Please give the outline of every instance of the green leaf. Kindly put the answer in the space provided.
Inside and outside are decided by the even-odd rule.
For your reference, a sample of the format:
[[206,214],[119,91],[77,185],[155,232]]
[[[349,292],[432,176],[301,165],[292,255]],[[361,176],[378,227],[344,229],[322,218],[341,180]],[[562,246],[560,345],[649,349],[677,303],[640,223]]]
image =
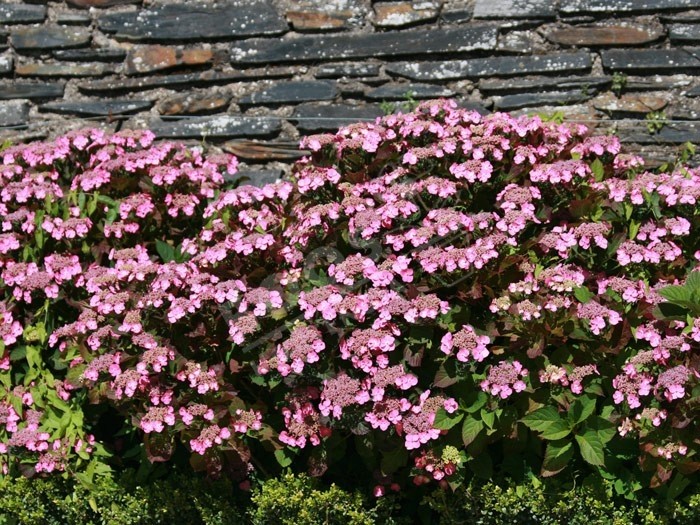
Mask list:
[[586,423],[587,428],[591,429],[597,433],[603,444],[607,443],[615,437],[617,433],[616,425],[603,417],[597,417]]
[[626,202],[623,203],[623,207],[625,214],[625,216],[626,220],[630,220],[631,217],[634,210],[634,208],[630,203]]
[[542,467],[542,475],[546,477],[556,474],[564,469],[573,456],[574,449],[572,441],[559,440],[557,441],[550,441],[547,445]]
[[628,236],[630,240],[634,240],[638,233],[641,225],[642,224],[638,222],[633,220],[630,224],[629,229],[629,234]]
[[674,478],[670,484],[666,496],[667,500],[674,500],[680,496],[680,495],[691,482],[688,478],[684,477],[682,474],[678,473]]
[[87,213],[89,216],[93,214],[96,210],[97,206],[97,199],[94,195],[88,203],[87,208]]
[[292,458],[288,457],[284,449],[279,449],[274,452],[274,455],[279,465],[284,468],[288,467],[292,462]]
[[495,413],[490,411],[486,409],[482,409],[480,413],[482,420],[489,429],[493,429],[495,422]]
[[680,303],[690,301],[691,297],[691,294],[689,289],[683,286],[675,285],[671,285],[660,289],[658,292],[664,298],[673,303],[680,304]]
[[596,431],[592,429],[588,429],[582,433],[574,436],[577,442],[582,456],[585,461],[592,465],[599,466],[604,466],[604,446],[600,437]]
[[567,422],[563,420],[559,420],[561,421],[554,422],[545,430],[542,433],[540,437],[547,440],[558,440],[563,438],[567,436],[571,433],[571,428]]
[[457,424],[464,418],[464,414],[460,414],[453,416],[447,413],[444,408],[441,408],[436,412],[433,427],[438,429],[445,430],[449,430]]
[[535,431],[542,432],[548,429],[552,424],[556,423],[563,422],[556,408],[551,406],[544,406],[528,414],[521,419],[521,422],[525,424],[530,429]]
[[593,174],[596,182],[602,181],[604,177],[604,168],[603,163],[597,158],[590,164],[591,171]]
[[389,451],[382,453],[381,466],[381,470],[383,474],[388,475],[394,473],[400,468],[406,465],[408,458],[408,451],[402,446],[398,446]]
[[458,382],[459,378],[457,378],[453,359],[444,364],[437,370],[435,377],[433,381],[433,385],[438,388],[446,388]]
[[19,346],[11,351],[10,354],[10,361],[13,362],[25,359],[27,351],[26,350],[26,346]]
[[596,399],[588,396],[582,396],[574,401],[569,408],[567,418],[572,426],[580,423],[587,419],[595,411],[596,405]]
[[175,249],[167,243],[161,240],[156,240],[156,249],[163,262],[167,263],[175,260]]
[[481,390],[477,390],[479,391],[469,393],[465,398],[461,398],[462,403],[460,405],[469,413],[474,413],[480,410],[488,401],[488,397],[486,393]]
[[464,445],[466,446],[470,445],[484,428],[484,423],[481,421],[472,417],[466,417],[462,426],[462,437]]
[[688,276],[686,280],[685,287],[686,288],[690,289],[691,293],[696,292],[700,292],[700,271],[692,271]]
[[574,290],[574,297],[582,303],[587,303],[595,296],[591,292],[587,287],[579,287]]
[[676,304],[668,302],[662,302],[657,305],[658,312],[654,311],[654,315],[658,318],[659,317],[669,319],[683,319],[687,316],[688,309],[682,307]]

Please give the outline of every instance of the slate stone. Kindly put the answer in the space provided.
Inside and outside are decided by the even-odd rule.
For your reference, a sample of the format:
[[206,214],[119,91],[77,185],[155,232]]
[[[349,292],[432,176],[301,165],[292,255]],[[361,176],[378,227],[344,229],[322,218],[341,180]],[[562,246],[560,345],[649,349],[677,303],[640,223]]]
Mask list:
[[70,4],[76,7],[83,8],[87,9],[92,7],[103,8],[121,5],[134,4],[140,4],[142,0],[65,0]]
[[700,48],[678,48],[672,49],[614,50],[601,50],[601,55],[604,68],[609,71],[629,73],[634,72],[643,72],[648,74],[655,72],[675,73],[679,72],[688,73],[700,71]]
[[15,67],[15,75],[29,77],[80,77],[101,76],[115,72],[115,66],[102,63],[80,63],[70,64],[64,63],[52,64],[40,62],[33,63],[17,64]]
[[573,91],[538,93],[527,93],[507,95],[498,98],[493,101],[496,109],[502,111],[511,111],[528,107],[545,106],[568,105],[580,103],[591,98],[593,93],[584,94],[581,90],[571,90]]
[[335,83],[328,81],[320,81],[287,81],[275,83],[270,86],[245,96],[241,98],[238,102],[243,105],[264,104],[274,104],[297,103],[311,101],[333,100],[339,94]]
[[333,131],[343,126],[362,121],[373,121],[376,117],[380,117],[384,115],[383,110],[376,104],[369,104],[360,106],[340,105],[336,104],[332,105],[308,104],[298,105],[294,110],[291,120],[296,122],[296,128],[301,131],[310,132]]
[[296,31],[327,31],[340,30],[346,28],[348,19],[352,16],[352,11],[343,11],[330,13],[326,13],[317,11],[288,11],[286,14],[286,19]]
[[0,99],[15,99],[54,98],[63,96],[64,88],[64,84],[57,82],[30,83],[24,82],[13,82],[11,83],[0,84]]
[[654,13],[665,10],[676,10],[700,8],[700,0],[592,0],[561,0],[559,9],[561,13],[567,14],[590,13]]
[[210,138],[265,137],[277,134],[281,128],[281,120],[276,117],[248,117],[225,115],[210,117],[201,117],[171,121],[150,121],[147,126],[155,133],[158,138],[195,138],[200,139],[205,137]]
[[42,111],[65,114],[83,116],[102,116],[131,114],[150,109],[154,102],[147,100],[125,100],[89,101],[60,101],[43,104],[38,108]]
[[575,52],[530,56],[511,57],[507,56],[473,59],[424,62],[400,62],[387,64],[385,70],[390,73],[416,80],[427,80],[431,81],[467,78],[479,78],[493,76],[510,76],[540,74],[555,74],[585,72],[589,72],[592,64],[590,53],[584,52]]
[[286,68],[266,68],[262,69],[228,72],[222,72],[208,71],[200,73],[194,73],[158,76],[99,81],[84,83],[78,86],[79,91],[89,94],[112,94],[146,90],[160,88],[176,89],[210,85],[223,84],[239,81],[254,80],[264,78],[281,78],[291,76],[290,70]]
[[46,6],[38,5],[15,4],[0,5],[0,24],[14,24],[37,23],[43,22],[46,17]]
[[129,51],[125,65],[125,73],[129,75],[148,73],[172,68],[180,66],[197,66],[207,64],[212,62],[214,55],[213,50],[204,48],[182,49],[174,47],[155,45],[138,46]]
[[663,13],[660,13],[659,16],[660,21],[664,23],[691,23],[700,22],[700,11],[697,10],[695,11]]
[[4,74],[12,72],[13,67],[13,58],[10,56],[0,56],[0,74]]
[[232,175],[225,173],[223,176],[225,182],[239,182],[240,186],[247,185],[251,185],[259,187],[263,187],[267,184],[272,184],[276,182],[281,178],[283,174],[282,170],[267,169],[265,170],[240,170],[236,173]]
[[136,12],[107,13],[98,17],[98,26],[102,31],[115,34],[119,38],[141,41],[166,42],[179,41],[200,41],[210,39],[233,39],[252,36],[279,35],[289,30],[286,21],[274,8],[269,0],[223,0],[213,4],[190,2],[179,4],[169,3]]
[[296,62],[389,56],[421,55],[443,53],[460,53],[478,50],[492,50],[496,47],[497,28],[488,26],[476,25],[447,29],[344,35],[318,36],[308,36],[278,40],[253,39],[232,45],[232,63],[265,63]]
[[348,63],[346,64],[328,64],[318,67],[314,76],[318,78],[367,77],[371,77],[379,75],[380,69],[380,64],[352,63]]
[[535,37],[535,33],[530,31],[512,31],[499,36],[498,40],[497,51],[507,53],[531,54],[536,43]]
[[659,111],[667,106],[668,100],[657,96],[649,95],[624,94],[619,98],[610,93],[606,93],[598,97],[592,101],[592,105],[597,109],[615,115],[645,115],[651,112]]
[[491,102],[480,101],[476,101],[471,99],[457,99],[456,102],[459,107],[467,110],[474,111],[482,115],[486,115],[492,112],[486,107],[491,107]]
[[446,6],[441,12],[440,17],[441,20],[448,23],[464,23],[468,22],[472,19],[473,15],[473,8],[471,8],[467,5],[468,6],[457,8],[453,8],[451,9]]
[[127,53],[126,50],[115,48],[91,48],[87,49],[58,50],[52,53],[54,57],[59,60],[71,61],[78,62],[89,61],[120,62],[125,58]]
[[38,27],[29,27],[17,29],[13,29],[11,34],[12,38],[12,46],[19,51],[27,51],[51,49],[60,49],[78,47],[88,44],[90,42],[91,36],[89,29],[80,27],[56,26],[47,25]]
[[641,45],[657,40],[662,36],[661,32],[646,28],[615,25],[609,26],[583,27],[568,27],[551,31],[546,34],[547,39],[556,44],[582,47],[634,45]]
[[658,133],[652,134],[648,133],[644,124],[637,126],[631,130],[619,129],[618,134],[621,141],[626,144],[633,143],[646,145],[649,144],[683,144],[687,142],[696,143],[700,143],[700,123],[667,123]]
[[23,126],[28,122],[29,116],[29,105],[26,103],[20,103],[6,102],[4,103],[0,103],[0,127],[6,127]]
[[418,99],[425,99],[446,97],[450,97],[456,95],[453,91],[443,86],[428,84],[422,84],[412,83],[410,84],[387,84],[371,90],[366,93],[367,98],[373,100],[405,100],[409,98]]
[[56,16],[56,23],[63,25],[91,25],[92,20],[89,14],[81,11],[60,11]]
[[674,43],[684,44],[691,43],[696,43],[700,42],[700,24],[669,24],[668,29],[669,38],[673,44]]
[[303,156],[307,155],[309,151],[300,150],[297,142],[291,141],[285,142],[275,141],[265,142],[246,140],[233,140],[222,145],[222,149],[237,156],[238,158],[249,162],[289,161],[294,161]]
[[436,20],[440,5],[436,2],[424,2],[416,3],[404,1],[405,2],[393,2],[379,3],[374,5],[374,18],[373,22],[375,26],[383,28],[400,28]]
[[682,99],[676,101],[670,109],[666,109],[665,112],[670,118],[677,120],[700,120],[700,101],[696,99]]
[[624,86],[624,91],[630,91],[669,90],[681,88],[687,88],[692,82],[688,77],[684,75],[676,77],[672,77],[655,75],[656,76],[636,77],[628,77]]
[[208,113],[218,111],[224,111],[231,99],[230,94],[205,92],[203,93],[190,93],[168,97],[161,102],[158,107],[159,113],[163,115],[172,115],[195,114]]
[[473,15],[475,19],[534,18],[550,19],[556,17],[556,3],[551,0],[476,0]]
[[363,82],[351,81],[346,82],[338,82],[338,87],[340,92],[341,98],[346,99],[354,99],[363,98],[367,89],[367,85]]
[[612,81],[612,77],[608,76],[575,76],[571,77],[547,77],[525,78],[499,79],[486,79],[480,80],[478,86],[480,91],[486,93],[520,93],[528,91],[569,90],[579,90],[583,92],[589,89],[600,89],[609,86]]

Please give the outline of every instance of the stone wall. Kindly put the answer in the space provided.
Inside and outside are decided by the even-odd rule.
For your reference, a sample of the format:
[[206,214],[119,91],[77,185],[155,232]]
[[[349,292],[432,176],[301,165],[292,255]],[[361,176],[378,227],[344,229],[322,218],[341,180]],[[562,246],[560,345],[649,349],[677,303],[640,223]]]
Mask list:
[[288,161],[300,155],[295,144],[300,135],[334,129],[343,124],[406,108],[414,100],[449,97],[479,111],[560,112],[565,118],[619,133],[628,147],[660,161],[670,157],[676,144],[700,139],[700,80],[700,0],[443,0],[385,1],[357,0],[212,0],[208,1],[122,0],[67,0],[63,2],[0,0],[0,140],[32,140],[78,127],[101,126],[112,130],[148,126],[160,136],[207,141],[239,155],[260,180],[278,175]]

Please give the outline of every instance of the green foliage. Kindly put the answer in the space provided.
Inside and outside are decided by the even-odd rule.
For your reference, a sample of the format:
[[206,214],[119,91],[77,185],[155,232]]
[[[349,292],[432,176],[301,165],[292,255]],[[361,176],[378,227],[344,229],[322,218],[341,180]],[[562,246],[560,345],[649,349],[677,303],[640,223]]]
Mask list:
[[615,495],[614,482],[600,482],[590,478],[578,485],[566,486],[553,480],[542,482],[535,478],[521,483],[474,482],[453,491],[437,489],[425,497],[420,507],[415,507],[418,500],[409,492],[370,499],[359,492],[350,492],[335,485],[325,486],[316,478],[288,473],[276,479],[269,480],[253,491],[252,499],[241,497],[242,492],[227,481],[213,481],[175,473],[163,479],[139,486],[129,474],[117,481],[108,477],[101,478],[90,489],[74,480],[61,477],[5,480],[0,483],[0,525],[149,525],[154,524],[203,525],[249,524],[254,525],[396,525],[412,523],[494,525],[527,524],[556,525],[564,523],[572,525],[692,525],[700,523],[700,488],[681,499],[671,497],[628,502]]
[[177,474],[144,486],[135,485],[126,477],[118,482],[108,477],[101,478],[89,488],[74,481],[56,477],[44,479],[6,479],[0,482],[0,525],[144,525],[169,523],[207,525],[231,525],[242,523],[240,504],[234,501],[234,487],[226,481],[209,482],[201,478]]
[[404,100],[400,102],[391,102],[384,100],[380,103],[380,108],[385,115],[390,115],[397,112],[407,113],[415,110],[418,105],[418,101],[414,98],[415,92],[409,90],[404,95]]
[[682,500],[652,500],[632,503],[619,501],[611,496],[611,487],[599,484],[586,484],[567,489],[552,483],[548,485],[532,478],[529,482],[504,486],[495,483],[473,484],[454,493],[436,491],[425,498],[425,503],[440,516],[439,523],[446,525],[468,524],[473,525],[505,525],[528,524],[557,525],[565,523],[571,525],[691,525],[700,523],[700,492]]
[[627,77],[624,73],[618,72],[614,72],[612,79],[611,91],[619,97],[626,86],[627,82]]
[[381,500],[377,507],[369,510],[365,508],[362,496],[357,492],[351,494],[332,484],[327,490],[321,490],[315,480],[303,474],[298,476],[288,473],[279,479],[267,481],[252,497],[253,506],[249,513],[253,525],[314,525],[322,523],[329,525],[371,525],[375,523],[396,523],[387,513],[386,500]]
[[659,132],[666,125],[667,121],[666,114],[662,111],[653,111],[649,113],[645,117],[647,128],[650,134],[655,134]]
[[557,111],[552,113],[537,113],[536,115],[544,122],[553,122],[557,124],[562,124],[566,116],[563,111]]

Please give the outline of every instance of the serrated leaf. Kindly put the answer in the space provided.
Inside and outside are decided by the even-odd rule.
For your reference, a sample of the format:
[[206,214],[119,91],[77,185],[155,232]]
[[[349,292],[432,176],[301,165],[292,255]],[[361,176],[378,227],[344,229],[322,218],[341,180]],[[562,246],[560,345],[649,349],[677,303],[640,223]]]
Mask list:
[[577,399],[570,405],[567,418],[572,425],[578,424],[584,421],[595,411],[596,405],[596,399],[588,396],[582,396]]
[[657,291],[660,295],[669,301],[676,304],[680,304],[684,302],[690,301],[691,297],[690,290],[684,286],[674,285],[664,287]]
[[598,182],[602,181],[604,177],[604,166],[600,159],[596,158],[590,165],[591,171],[593,173],[595,181]]
[[494,428],[496,414],[486,409],[482,409],[480,413],[482,420],[486,426],[490,429]]
[[461,402],[459,406],[463,407],[466,412],[470,413],[474,413],[478,411],[486,404],[488,400],[488,396],[481,390],[479,390],[473,394],[475,395],[469,395],[464,399],[460,399]]
[[582,433],[574,436],[577,442],[583,459],[590,464],[596,466],[604,466],[604,445],[596,430],[588,429]]
[[546,477],[554,475],[563,470],[569,462],[573,456],[574,449],[572,441],[552,441],[547,444],[542,467],[542,475]]
[[466,417],[462,426],[462,439],[465,446],[470,445],[484,428],[484,423],[477,419],[470,417]]
[[629,228],[629,239],[633,241],[636,237],[639,231],[641,225],[642,224],[636,221],[631,221]]
[[676,304],[668,302],[662,302],[657,305],[656,309],[652,312],[656,318],[674,319],[683,320],[687,315],[688,309],[682,307]]
[[[433,385],[437,388],[446,388],[453,385],[460,379],[456,377],[456,374],[453,365],[449,367],[453,370],[448,370],[447,366],[444,364],[436,371],[435,377],[433,381]],[[450,363],[453,361],[449,361]]]
[[574,291],[574,295],[578,301],[585,304],[586,303],[593,299],[594,295],[587,287],[577,287]]
[[571,433],[571,428],[567,422],[563,420],[559,420],[561,421],[554,422],[545,430],[541,433],[540,437],[547,440],[558,440],[563,438],[567,436]]
[[27,351],[26,350],[26,346],[19,346],[11,351],[10,354],[10,361],[14,362],[25,359]]
[[692,271],[688,276],[686,280],[685,287],[690,289],[691,293],[695,291],[700,291],[700,271]]
[[448,430],[452,428],[462,420],[465,414],[461,414],[454,416],[447,413],[444,408],[440,408],[435,415],[435,419],[433,423],[433,427],[439,429],[444,430]]
[[535,431],[542,432],[548,429],[552,424],[556,423],[563,422],[556,408],[549,406],[544,406],[528,414],[521,419],[521,422],[525,424],[528,428]]
[[588,428],[596,432],[600,438],[603,444],[607,443],[615,437],[617,433],[617,426],[603,417],[598,417],[593,419],[586,424]]
[[157,239],[156,242],[156,250],[163,261],[163,262],[167,263],[175,260],[175,249],[167,243],[161,240]]

